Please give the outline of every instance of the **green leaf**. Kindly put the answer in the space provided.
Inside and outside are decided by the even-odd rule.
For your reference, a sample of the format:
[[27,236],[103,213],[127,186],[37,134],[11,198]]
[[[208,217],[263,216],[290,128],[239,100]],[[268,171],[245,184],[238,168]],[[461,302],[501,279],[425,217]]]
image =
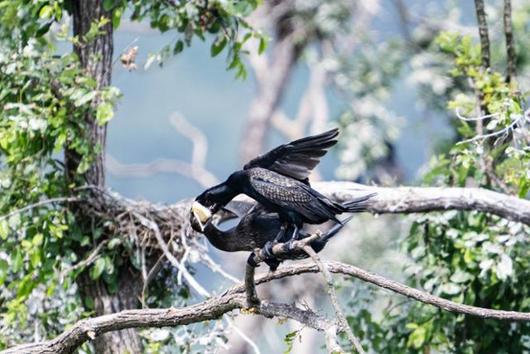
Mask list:
[[259,45],[258,52],[260,55],[263,54],[267,47],[267,39],[265,37],[261,36],[259,39]]
[[407,346],[417,349],[421,348],[425,341],[427,332],[425,328],[423,327],[417,327],[409,336],[407,343]]
[[12,268],[15,273],[17,273],[21,270],[22,270],[24,262],[23,263],[23,258],[21,253],[20,250],[17,250],[12,256]]
[[49,5],[45,5],[40,9],[39,13],[39,17],[42,19],[49,19],[53,16],[54,10],[52,6]]
[[108,11],[112,10],[115,6],[115,0],[104,0],[103,3],[103,9],[108,12]]
[[42,233],[38,233],[33,237],[32,242],[32,244],[36,247],[38,247],[42,245],[44,238],[43,234]]
[[114,238],[112,238],[108,244],[108,248],[111,249],[113,249],[122,243],[122,240],[120,238],[116,237]]
[[7,278],[9,266],[7,261],[0,259],[0,285],[1,287],[4,283],[6,278]]
[[288,333],[284,338],[284,342],[286,343],[287,347],[285,351],[284,350],[284,354],[288,354],[292,352],[294,341],[300,332],[298,331],[295,330],[295,331]]
[[96,91],[91,91],[89,92],[84,94],[73,102],[76,107],[78,107],[82,106],[90,101],[95,98],[98,92]]
[[176,55],[183,51],[184,47],[184,42],[182,40],[178,40],[175,44],[174,48],[173,49],[173,54]]
[[114,30],[118,29],[119,25],[120,25],[123,12],[124,11],[120,8],[116,8],[118,9],[115,9],[112,15],[112,22]]
[[455,295],[461,292],[461,288],[459,285],[452,283],[445,283],[440,288],[443,293],[450,295]]
[[8,236],[9,232],[9,230],[8,221],[4,219],[0,221],[0,237],[2,240],[6,240]]
[[472,279],[472,275],[468,273],[461,270],[462,269],[457,269],[455,273],[450,277],[450,280],[455,283],[465,283]]
[[30,254],[30,262],[33,267],[36,268],[41,264],[41,252],[38,250],[36,250]]
[[216,56],[223,50],[227,43],[228,42],[225,36],[223,35],[224,36],[219,36],[214,42],[211,47],[211,56],[214,57]]
[[90,270],[90,277],[94,280],[98,279],[101,275],[105,269],[106,265],[106,263],[105,258],[98,258],[94,263]]
[[530,179],[521,178],[519,185],[519,189],[518,194],[519,198],[525,198],[528,193],[530,189]]
[[99,125],[103,125],[107,123],[112,118],[114,114],[113,105],[110,103],[102,103],[97,107],[96,116],[96,120]]

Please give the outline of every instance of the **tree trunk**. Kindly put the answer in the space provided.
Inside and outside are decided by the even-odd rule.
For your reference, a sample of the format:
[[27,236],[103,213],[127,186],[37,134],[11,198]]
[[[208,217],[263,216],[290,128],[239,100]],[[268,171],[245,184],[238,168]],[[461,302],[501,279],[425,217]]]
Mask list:
[[[126,266],[116,270],[120,273],[118,284],[118,289],[116,293],[110,293],[106,286],[104,281],[100,280],[96,281],[92,280],[86,272],[80,276],[77,282],[83,299],[87,297],[93,299],[94,303],[94,310],[96,315],[100,315],[114,313],[124,310],[137,308],[139,303],[138,299],[142,286],[140,274],[130,266]],[[95,353],[122,353],[133,354],[142,352],[142,344],[139,336],[135,329],[125,329],[106,333],[97,337],[94,341]]]
[[[103,0],[73,0],[73,33],[81,40],[81,45],[74,45],[73,51],[78,55],[82,67],[96,80],[99,89],[111,84],[113,46],[113,30],[111,21],[99,29],[103,32],[93,40],[85,44],[83,37],[89,30],[93,23],[99,21],[102,17],[111,20],[111,13],[103,11]],[[82,299],[90,298],[93,300],[95,315],[100,315],[117,312],[122,310],[137,308],[139,304],[138,297],[141,290],[141,275],[125,260],[126,264],[116,270],[120,272],[118,278],[118,288],[115,293],[111,293],[103,280],[92,280],[86,272],[80,275],[77,282]],[[89,170],[83,175],[85,183],[99,187],[105,187],[105,178],[104,163],[106,136],[106,125],[101,126],[96,123],[96,117],[88,114],[85,118],[89,138],[94,146],[99,146],[100,150]],[[97,353],[137,353],[143,351],[140,338],[136,331],[132,329],[119,331],[108,333],[95,339],[94,344]],[[65,153],[66,177],[70,183],[74,182],[77,168],[80,161],[80,155],[68,149]],[[91,219],[82,215],[82,209],[73,210],[82,221]],[[90,223],[86,222],[86,232],[91,232]],[[80,250],[80,257],[87,250]]]

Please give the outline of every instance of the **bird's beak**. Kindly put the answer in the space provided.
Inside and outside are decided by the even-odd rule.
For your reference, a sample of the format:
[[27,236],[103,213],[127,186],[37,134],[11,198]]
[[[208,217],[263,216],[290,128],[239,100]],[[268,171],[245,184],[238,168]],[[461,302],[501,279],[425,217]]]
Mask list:
[[200,227],[201,231],[204,231],[205,224],[211,219],[212,215],[211,211],[207,208],[198,202],[194,201],[192,205],[191,210],[193,215],[198,222]]

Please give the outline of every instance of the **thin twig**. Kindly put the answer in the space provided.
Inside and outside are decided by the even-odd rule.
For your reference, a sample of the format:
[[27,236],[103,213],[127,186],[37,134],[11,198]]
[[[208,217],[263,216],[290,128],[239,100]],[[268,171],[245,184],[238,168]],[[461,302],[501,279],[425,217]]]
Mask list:
[[208,297],[210,295],[208,291],[202,287],[188,271],[185,266],[181,265],[179,261],[175,258],[171,252],[170,252],[166,243],[163,239],[157,224],[151,220],[138,213],[133,213],[138,220],[145,226],[152,230],[157,241],[164,254],[170,263],[178,269],[182,274],[192,289],[193,289],[199,294],[204,297]]
[[72,202],[79,201],[79,198],[73,197],[59,197],[57,198],[52,198],[44,200],[31,204],[19,209],[14,210],[7,214],[0,216],[0,221],[1,221],[15,215],[20,214],[33,209],[50,204],[64,202]]
[[348,324],[345,316],[339,303],[336,292],[334,286],[332,278],[326,266],[322,262],[317,254],[310,246],[306,245],[303,249],[312,259],[318,267],[320,271],[326,282],[326,288],[336,315],[340,324],[343,328],[346,333],[348,338],[357,352],[361,354],[366,354],[358,338],[354,334],[351,328]]
[[230,327],[246,342],[251,346],[255,353],[256,354],[261,354],[261,352],[259,348],[255,342],[238,327],[227,314],[224,317]]
[[170,123],[178,133],[191,141],[192,145],[191,161],[189,162],[177,159],[158,159],[148,163],[139,163],[123,164],[111,155],[107,154],[106,159],[106,168],[114,175],[124,177],[146,177],[161,173],[172,173],[184,176],[194,180],[203,187],[208,187],[219,182],[217,177],[206,168],[206,160],[208,147],[207,140],[203,132],[193,125],[178,112],[173,112],[168,119]]
[[509,124],[509,125],[502,129],[491,133],[479,135],[475,136],[475,137],[458,142],[457,145],[486,139],[492,137],[496,137],[513,132],[517,125],[521,123],[524,119],[524,115],[520,115],[514,119],[512,123]]
[[165,255],[161,255],[157,260],[153,266],[149,271],[143,283],[141,296],[142,298],[142,304],[145,308],[146,306],[145,300],[149,284],[159,271],[162,267],[164,258],[165,258]]
[[90,265],[96,260],[98,259],[101,250],[108,242],[108,240],[104,240],[98,244],[86,258],[79,262],[74,265],[71,266],[62,271],[61,272],[60,279],[63,279],[65,275],[72,272],[77,269],[84,268]]

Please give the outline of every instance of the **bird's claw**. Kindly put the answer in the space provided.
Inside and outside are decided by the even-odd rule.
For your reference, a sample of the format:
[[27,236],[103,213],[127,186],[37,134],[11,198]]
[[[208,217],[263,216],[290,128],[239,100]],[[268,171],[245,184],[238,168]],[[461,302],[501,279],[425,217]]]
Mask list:
[[264,262],[268,265],[271,271],[274,272],[278,267],[280,263],[273,253],[273,248],[276,243],[277,242],[273,242],[269,241],[264,245],[263,250],[263,252],[265,256]]
[[286,244],[287,249],[290,253],[291,252],[295,250],[295,245],[296,239],[293,239],[289,240]]
[[273,248],[275,244],[276,243],[270,242],[272,241],[267,241],[263,248],[264,254],[265,255],[267,259],[271,259],[275,258],[274,254],[273,253]]
[[247,264],[254,268],[258,267],[260,265],[256,262],[255,258],[255,254],[256,253],[252,252],[247,259]]

